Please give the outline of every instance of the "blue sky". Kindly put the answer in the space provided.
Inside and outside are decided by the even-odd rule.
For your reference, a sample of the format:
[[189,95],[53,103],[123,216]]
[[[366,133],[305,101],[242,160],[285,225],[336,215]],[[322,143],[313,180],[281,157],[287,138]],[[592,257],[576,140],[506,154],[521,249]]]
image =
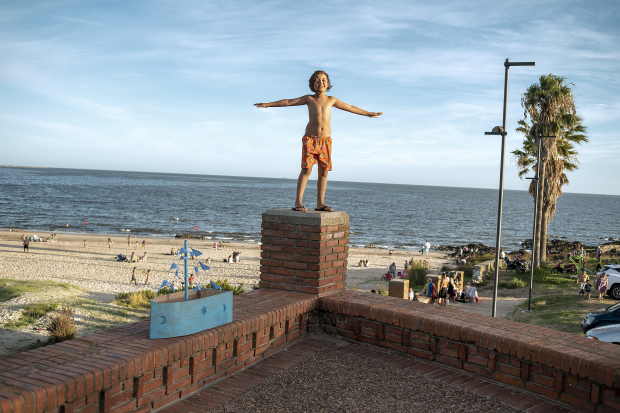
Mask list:
[[520,181],[509,151],[518,147],[523,139],[513,131],[522,115],[520,95],[544,73],[565,76],[572,84],[578,112],[583,116],[592,142],[579,148],[580,170],[570,174],[566,192],[620,194],[618,166],[620,139],[620,8],[617,2],[555,1],[441,1],[435,2],[291,1],[2,1],[0,9],[0,164],[99,169],[296,178],[299,172],[301,141],[308,115],[305,107],[257,109],[251,105],[309,94],[307,80],[315,69],[327,70],[333,83],[332,96],[367,110],[385,112],[379,120],[334,110],[332,124],[334,169],[329,178],[335,180],[492,188],[498,188],[500,138],[483,135],[501,122],[505,57],[515,61],[536,61],[536,67],[513,67],[510,74],[505,188],[526,189],[529,181]]

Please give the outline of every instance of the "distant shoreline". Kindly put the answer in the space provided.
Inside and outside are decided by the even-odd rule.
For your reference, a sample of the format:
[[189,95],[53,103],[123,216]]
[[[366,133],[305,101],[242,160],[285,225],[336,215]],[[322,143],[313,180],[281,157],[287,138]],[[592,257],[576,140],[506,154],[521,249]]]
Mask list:
[[30,166],[25,166],[7,165],[0,165],[0,167],[5,168],[14,168],[33,169],[49,169],[49,167]]

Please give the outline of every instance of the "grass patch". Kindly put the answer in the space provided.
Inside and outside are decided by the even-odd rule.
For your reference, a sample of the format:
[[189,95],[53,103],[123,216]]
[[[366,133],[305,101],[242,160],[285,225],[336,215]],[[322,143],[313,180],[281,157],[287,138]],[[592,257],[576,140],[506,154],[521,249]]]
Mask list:
[[[233,295],[237,295],[245,293],[245,290],[243,289],[244,283],[240,283],[237,287],[234,286],[229,284],[227,279],[222,280],[218,279],[218,280],[214,282],[223,289],[221,290],[228,291],[232,291]],[[210,283],[202,287],[208,289],[213,289],[213,288]]]
[[78,290],[79,288],[67,283],[62,283],[47,281],[26,281],[22,280],[0,279],[0,302],[4,302],[20,296],[26,292],[36,293],[49,291],[51,289],[62,289],[66,291],[70,291],[74,289]]
[[40,318],[44,316],[48,313],[55,310],[60,304],[54,303],[38,303],[24,307],[22,314],[17,321],[13,320],[9,320],[4,326],[4,328],[15,329],[23,327],[32,324]]
[[150,290],[143,290],[141,291],[128,293],[124,292],[116,294],[114,303],[115,302],[117,305],[132,308],[150,308],[152,299],[161,294],[159,294]]
[[527,285],[526,282],[518,278],[514,278],[510,280],[508,280],[500,281],[498,285],[499,288],[512,289],[523,288]]
[[[606,306],[597,301],[587,301],[582,297],[576,295],[550,295],[538,297],[532,300],[531,312],[521,313],[519,310],[512,319],[514,321],[527,323],[565,332],[582,335],[580,323],[587,313]],[[523,310],[527,309],[527,301],[519,307]]]

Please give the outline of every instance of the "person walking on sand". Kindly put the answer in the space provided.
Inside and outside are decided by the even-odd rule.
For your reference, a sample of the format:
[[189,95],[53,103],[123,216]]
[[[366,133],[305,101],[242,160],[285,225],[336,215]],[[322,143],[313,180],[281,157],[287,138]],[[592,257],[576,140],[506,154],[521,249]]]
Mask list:
[[427,254],[431,247],[431,245],[428,241],[428,239],[425,244],[425,250]]
[[150,280],[150,276],[151,270],[149,270],[151,269],[147,270],[146,276],[145,285],[150,284],[152,283],[148,280]]
[[137,280],[136,275],[137,267],[134,267],[132,275],[132,278],[129,284],[130,286],[132,283],[133,282],[137,287]]
[[131,241],[131,237],[129,234],[128,236],[128,248],[130,245]]
[[23,244],[24,252],[27,253],[29,252],[29,246],[30,240],[29,242],[29,237],[25,236],[24,238],[23,236]]
[[110,250],[111,252],[111,238],[108,238],[109,251]]
[[146,242],[144,239],[142,243],[142,248],[145,249],[146,249]]
[[381,116],[383,112],[369,112],[343,102],[332,96],[325,95],[332,87],[328,74],[319,70],[314,72],[309,81],[309,87],[314,94],[304,96],[294,99],[285,99],[268,103],[258,103],[254,105],[258,108],[297,106],[308,105],[309,119],[302,141],[302,152],[301,171],[297,181],[296,199],[293,211],[307,212],[307,210],[303,204],[303,196],[308,179],[312,171],[313,165],[318,163],[317,200],[316,211],[325,211],[332,212],[333,208],[326,205],[324,201],[328,172],[332,170],[332,162],[331,158],[332,148],[331,130],[330,121],[332,107],[359,115],[375,118]]

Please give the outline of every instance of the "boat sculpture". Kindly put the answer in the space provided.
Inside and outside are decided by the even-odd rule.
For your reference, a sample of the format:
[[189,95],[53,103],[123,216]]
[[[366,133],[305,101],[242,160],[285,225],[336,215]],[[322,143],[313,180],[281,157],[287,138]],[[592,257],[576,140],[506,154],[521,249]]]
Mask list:
[[[185,276],[184,291],[162,295],[151,300],[150,321],[150,339],[177,337],[192,334],[227,323],[232,322],[232,315],[233,293],[229,291],[223,291],[217,284],[210,282],[214,289],[201,289],[200,286],[190,292],[188,288],[188,259],[190,254],[188,250],[188,244],[186,240],[184,246],[180,251],[180,255],[185,262]],[[191,255],[197,256],[202,255],[199,251],[192,249]],[[161,286],[170,285],[174,291],[173,285],[166,280]],[[199,263],[203,269],[208,270],[209,266]],[[173,264],[171,269],[179,267]]]

